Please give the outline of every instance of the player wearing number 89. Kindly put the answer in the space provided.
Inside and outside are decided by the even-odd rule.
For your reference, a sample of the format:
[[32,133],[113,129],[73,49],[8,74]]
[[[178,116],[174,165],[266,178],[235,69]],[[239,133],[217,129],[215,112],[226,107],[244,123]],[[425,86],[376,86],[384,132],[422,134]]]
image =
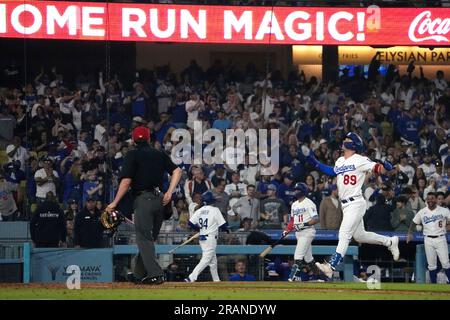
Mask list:
[[364,229],[363,218],[367,208],[366,202],[362,194],[362,187],[367,173],[371,172],[375,174],[385,174],[393,169],[392,164],[386,161],[382,164],[374,162],[368,158],[360,155],[364,148],[364,144],[361,138],[355,133],[349,132],[345,137],[342,146],[343,156],[337,159],[334,168],[321,163],[315,158],[313,154],[308,155],[306,159],[310,163],[317,169],[330,176],[337,177],[337,184],[339,197],[342,205],[343,217],[339,231],[339,239],[336,251],[332,256],[329,262],[325,263],[316,263],[316,265],[327,277],[331,278],[336,267],[342,262],[352,237],[358,242],[363,243],[383,245],[387,247],[391,252],[395,261],[399,260],[398,237],[386,237],[372,232],[368,232]]
[[424,243],[431,283],[437,283],[437,257],[439,257],[442,267],[445,271],[447,278],[450,284],[450,265],[448,251],[448,246],[446,238],[446,227],[448,222],[450,222],[450,211],[446,208],[437,205],[437,201],[435,193],[430,192],[427,196],[427,206],[419,211],[414,217],[409,229],[407,241],[409,243],[412,239],[412,233],[414,225],[423,224]]
[[217,240],[219,229],[228,233],[229,231],[227,222],[225,221],[221,212],[217,207],[212,206],[215,201],[214,197],[211,191],[208,191],[202,194],[202,206],[196,210],[189,220],[189,226],[200,233],[199,237],[199,241],[202,251],[202,258],[189,276],[189,277],[184,280],[187,282],[195,282],[202,271],[209,265],[210,270],[213,281],[217,282],[221,280],[218,275],[216,251]]
[[294,258],[295,263],[292,267],[288,280],[290,281],[294,281],[298,270],[306,269],[311,270],[316,269],[312,252],[311,244],[315,236],[316,232],[314,225],[318,223],[319,220],[316,206],[313,201],[312,201],[305,196],[309,191],[307,185],[304,183],[296,183],[294,187],[295,195],[297,199],[291,206],[291,214],[290,221],[287,227],[283,232],[283,236],[285,236],[294,229],[296,232],[297,243]]

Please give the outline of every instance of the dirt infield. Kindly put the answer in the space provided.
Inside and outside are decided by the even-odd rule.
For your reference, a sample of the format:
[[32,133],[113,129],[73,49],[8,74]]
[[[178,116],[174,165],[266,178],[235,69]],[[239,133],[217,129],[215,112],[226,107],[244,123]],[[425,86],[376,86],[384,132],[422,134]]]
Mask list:
[[207,282],[189,283],[183,283],[167,282],[159,286],[137,285],[125,282],[117,282],[115,283],[81,283],[81,290],[68,290],[64,284],[0,284],[0,299],[126,299],[166,299],[199,300],[256,299],[260,300],[277,299],[341,299],[348,300],[359,299],[366,300],[379,299],[383,300],[402,299],[439,299],[450,300],[450,286],[446,285],[413,284],[395,283],[382,283],[379,290],[369,290],[364,283],[299,283],[277,282],[231,282],[211,283]]

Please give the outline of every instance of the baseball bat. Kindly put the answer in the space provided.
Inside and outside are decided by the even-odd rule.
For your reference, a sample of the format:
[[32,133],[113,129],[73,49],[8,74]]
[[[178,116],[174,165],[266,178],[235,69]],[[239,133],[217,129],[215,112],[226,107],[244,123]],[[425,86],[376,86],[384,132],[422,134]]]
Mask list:
[[190,242],[199,237],[199,232],[198,232],[188,239],[181,244],[174,248],[169,251],[168,253],[172,253],[179,248],[185,245]]
[[262,252],[259,254],[260,258],[263,258],[272,251],[272,249],[282,241],[290,232],[285,235],[280,237],[279,239],[269,246]]

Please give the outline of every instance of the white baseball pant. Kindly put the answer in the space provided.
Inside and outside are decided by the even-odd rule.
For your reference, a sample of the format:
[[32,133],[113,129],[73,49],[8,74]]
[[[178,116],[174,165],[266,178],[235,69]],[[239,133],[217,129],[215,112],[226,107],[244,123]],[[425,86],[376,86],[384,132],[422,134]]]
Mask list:
[[447,269],[450,268],[450,265],[448,251],[448,245],[445,235],[437,238],[430,238],[426,236],[424,238],[424,244],[427,261],[428,266],[428,270],[432,271],[437,269],[437,258],[438,256],[441,263],[443,269]]
[[315,228],[308,228],[303,230],[298,231],[295,233],[297,240],[296,248],[294,255],[294,260],[300,260],[304,259],[306,263],[312,262],[313,260],[312,249],[311,244],[314,239],[316,232]]
[[344,257],[351,239],[354,238],[356,242],[362,243],[383,245],[389,247],[391,243],[390,238],[385,236],[380,235],[373,232],[367,232],[364,227],[363,218],[366,212],[367,204],[363,197],[360,198],[343,206],[343,219],[339,231],[339,239],[336,251]]
[[190,281],[195,282],[200,274],[208,265],[210,268],[210,270],[213,281],[217,282],[221,280],[218,275],[217,262],[216,252],[217,240],[215,236],[209,236],[204,240],[199,241],[202,251],[202,258],[189,276]]

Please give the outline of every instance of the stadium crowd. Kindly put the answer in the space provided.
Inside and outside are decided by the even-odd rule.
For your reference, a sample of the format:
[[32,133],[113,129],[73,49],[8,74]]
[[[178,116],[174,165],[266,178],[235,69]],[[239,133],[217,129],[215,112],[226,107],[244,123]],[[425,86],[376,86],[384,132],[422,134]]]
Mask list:
[[[425,78],[420,66],[420,77],[413,76],[414,65],[410,63],[407,74],[402,74],[391,64],[385,75],[379,73],[379,61],[373,60],[366,75],[357,67],[351,75],[348,69],[343,69],[337,83],[325,83],[294,70],[284,79],[280,71],[260,72],[251,64],[242,72],[217,60],[205,71],[193,60],[180,74],[173,73],[168,66],[137,72],[135,83],[121,83],[120,75],[114,74],[108,80],[104,73],[79,74],[75,79],[67,79],[54,68],[42,71],[31,82],[24,85],[17,66],[11,65],[3,69],[0,96],[0,116],[14,121],[14,138],[6,147],[5,163],[0,174],[0,188],[3,200],[0,205],[1,219],[5,221],[36,219],[35,212],[44,212],[56,203],[65,213],[54,217],[65,222],[67,231],[56,235],[54,240],[71,245],[82,245],[84,232],[73,225],[78,216],[96,217],[113,196],[117,186],[123,159],[132,147],[131,130],[138,126],[147,126],[151,131],[151,142],[155,148],[170,153],[177,142],[171,141],[172,132],[179,127],[192,131],[194,121],[201,121],[203,129],[280,129],[280,170],[273,176],[260,175],[260,166],[247,161],[235,170],[226,165],[189,165],[183,162],[184,175],[173,197],[174,214],[163,226],[163,231],[188,230],[187,222],[203,192],[212,190],[219,208],[233,230],[282,229],[288,221],[289,208],[294,200],[293,185],[301,180],[309,186],[309,196],[319,208],[320,223],[318,228],[337,230],[342,216],[334,179],[315,171],[305,161],[305,150],[312,150],[319,161],[331,165],[339,157],[342,138],[347,131],[357,132],[365,140],[367,156],[374,160],[389,160],[397,169],[388,177],[368,177],[363,193],[370,207],[365,218],[367,230],[406,231],[415,212],[425,206],[424,199],[429,192],[437,192],[439,205],[449,206],[450,174],[450,88],[443,72],[438,70],[434,79]],[[83,217],[82,228],[93,228]]]

